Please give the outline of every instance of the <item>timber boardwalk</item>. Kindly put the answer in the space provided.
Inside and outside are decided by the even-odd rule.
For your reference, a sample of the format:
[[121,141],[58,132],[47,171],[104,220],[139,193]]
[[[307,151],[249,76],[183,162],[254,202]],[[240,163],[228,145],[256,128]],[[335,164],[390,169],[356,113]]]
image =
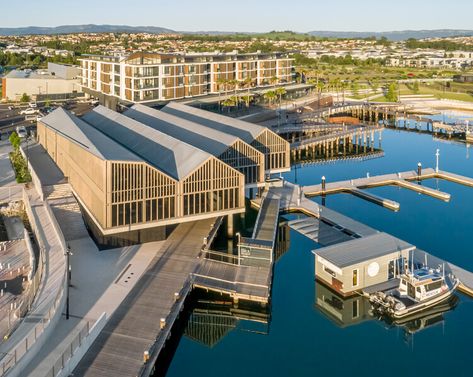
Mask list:
[[280,207],[280,200],[269,194],[262,199],[262,203],[251,238],[241,238],[238,245],[238,256],[226,256],[227,262],[223,262],[212,259],[211,251],[202,262],[198,272],[194,274],[194,286],[223,294],[229,295],[235,301],[242,299],[268,304],[270,296],[275,243]]
[[[163,248],[161,253],[157,255],[146,272],[126,298],[113,314],[104,329],[97,338],[74,371],[74,375],[89,376],[101,376],[119,377],[139,376],[143,371],[143,351],[149,351],[151,358],[156,358],[171,330],[172,325],[188,292],[191,288],[190,272],[195,271],[200,261],[198,257],[201,252],[203,238],[207,236],[211,227],[212,219],[190,223],[184,223],[179,225],[170,236]],[[165,323],[160,323],[162,317]]]

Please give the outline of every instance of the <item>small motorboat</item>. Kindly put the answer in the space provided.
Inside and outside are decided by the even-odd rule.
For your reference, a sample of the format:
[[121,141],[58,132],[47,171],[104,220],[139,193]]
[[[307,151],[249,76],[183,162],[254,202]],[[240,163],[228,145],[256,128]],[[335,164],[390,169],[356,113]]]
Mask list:
[[398,287],[387,291],[372,293],[369,297],[370,302],[375,312],[397,319],[410,316],[425,310],[445,301],[450,298],[455,291],[459,284],[459,280],[452,274],[445,275],[445,267],[434,269],[427,267],[419,267],[421,268],[408,270],[400,276]]

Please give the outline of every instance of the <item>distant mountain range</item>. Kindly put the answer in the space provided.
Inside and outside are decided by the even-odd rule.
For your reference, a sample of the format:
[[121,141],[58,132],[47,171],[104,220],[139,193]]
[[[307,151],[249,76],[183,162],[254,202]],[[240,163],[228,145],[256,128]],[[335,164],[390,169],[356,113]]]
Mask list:
[[440,38],[458,36],[473,36],[473,30],[438,29],[436,30],[409,30],[399,31],[377,32],[356,32],[334,31],[312,31],[307,34],[319,37],[336,38],[363,38],[374,37],[378,38],[385,37],[390,40],[397,41],[406,40],[410,38],[418,39],[431,38]]
[[[13,28],[0,28],[0,35],[16,35],[14,36],[33,34],[59,34],[82,33],[118,33],[120,32],[133,33],[143,32],[155,34],[168,33],[176,33],[177,31],[161,27],[151,26],[108,25],[86,24],[88,25],[65,25],[54,27],[43,27],[33,26]],[[439,37],[466,36],[473,36],[473,30],[437,29],[439,30],[412,30],[381,32],[356,32],[334,31],[312,31],[306,34],[320,37],[337,38],[366,38],[374,36],[378,38],[384,37],[395,41],[413,38],[417,39]],[[194,32],[188,31],[182,32],[180,33],[191,34],[226,35],[236,34],[236,32],[208,31],[198,31]],[[251,32],[246,33],[238,32],[238,34],[260,34]]]
[[88,24],[86,25],[65,25],[54,27],[41,27],[33,26],[13,28],[0,28],[0,35],[13,35],[17,36],[21,35],[38,34],[60,34],[83,33],[100,33],[117,32],[134,33],[143,32],[155,34],[168,33],[174,33],[174,31],[166,28],[151,26],[139,26],[117,25],[102,25]]

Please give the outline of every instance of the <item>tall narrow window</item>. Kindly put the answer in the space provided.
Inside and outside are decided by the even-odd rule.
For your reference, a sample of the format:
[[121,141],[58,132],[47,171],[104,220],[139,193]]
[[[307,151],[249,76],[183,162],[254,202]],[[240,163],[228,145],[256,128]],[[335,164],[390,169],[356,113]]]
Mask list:
[[360,270],[356,269],[352,271],[352,285],[353,287],[358,286],[359,280],[359,271]]

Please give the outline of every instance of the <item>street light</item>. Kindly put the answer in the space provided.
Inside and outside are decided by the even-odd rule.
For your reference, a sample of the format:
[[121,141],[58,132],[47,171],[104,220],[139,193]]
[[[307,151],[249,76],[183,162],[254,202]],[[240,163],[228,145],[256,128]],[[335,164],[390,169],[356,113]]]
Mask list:
[[66,320],[69,320],[69,290],[71,279],[71,274],[70,257],[72,254],[70,245],[68,244],[65,252],[66,256],[67,279],[66,296]]

